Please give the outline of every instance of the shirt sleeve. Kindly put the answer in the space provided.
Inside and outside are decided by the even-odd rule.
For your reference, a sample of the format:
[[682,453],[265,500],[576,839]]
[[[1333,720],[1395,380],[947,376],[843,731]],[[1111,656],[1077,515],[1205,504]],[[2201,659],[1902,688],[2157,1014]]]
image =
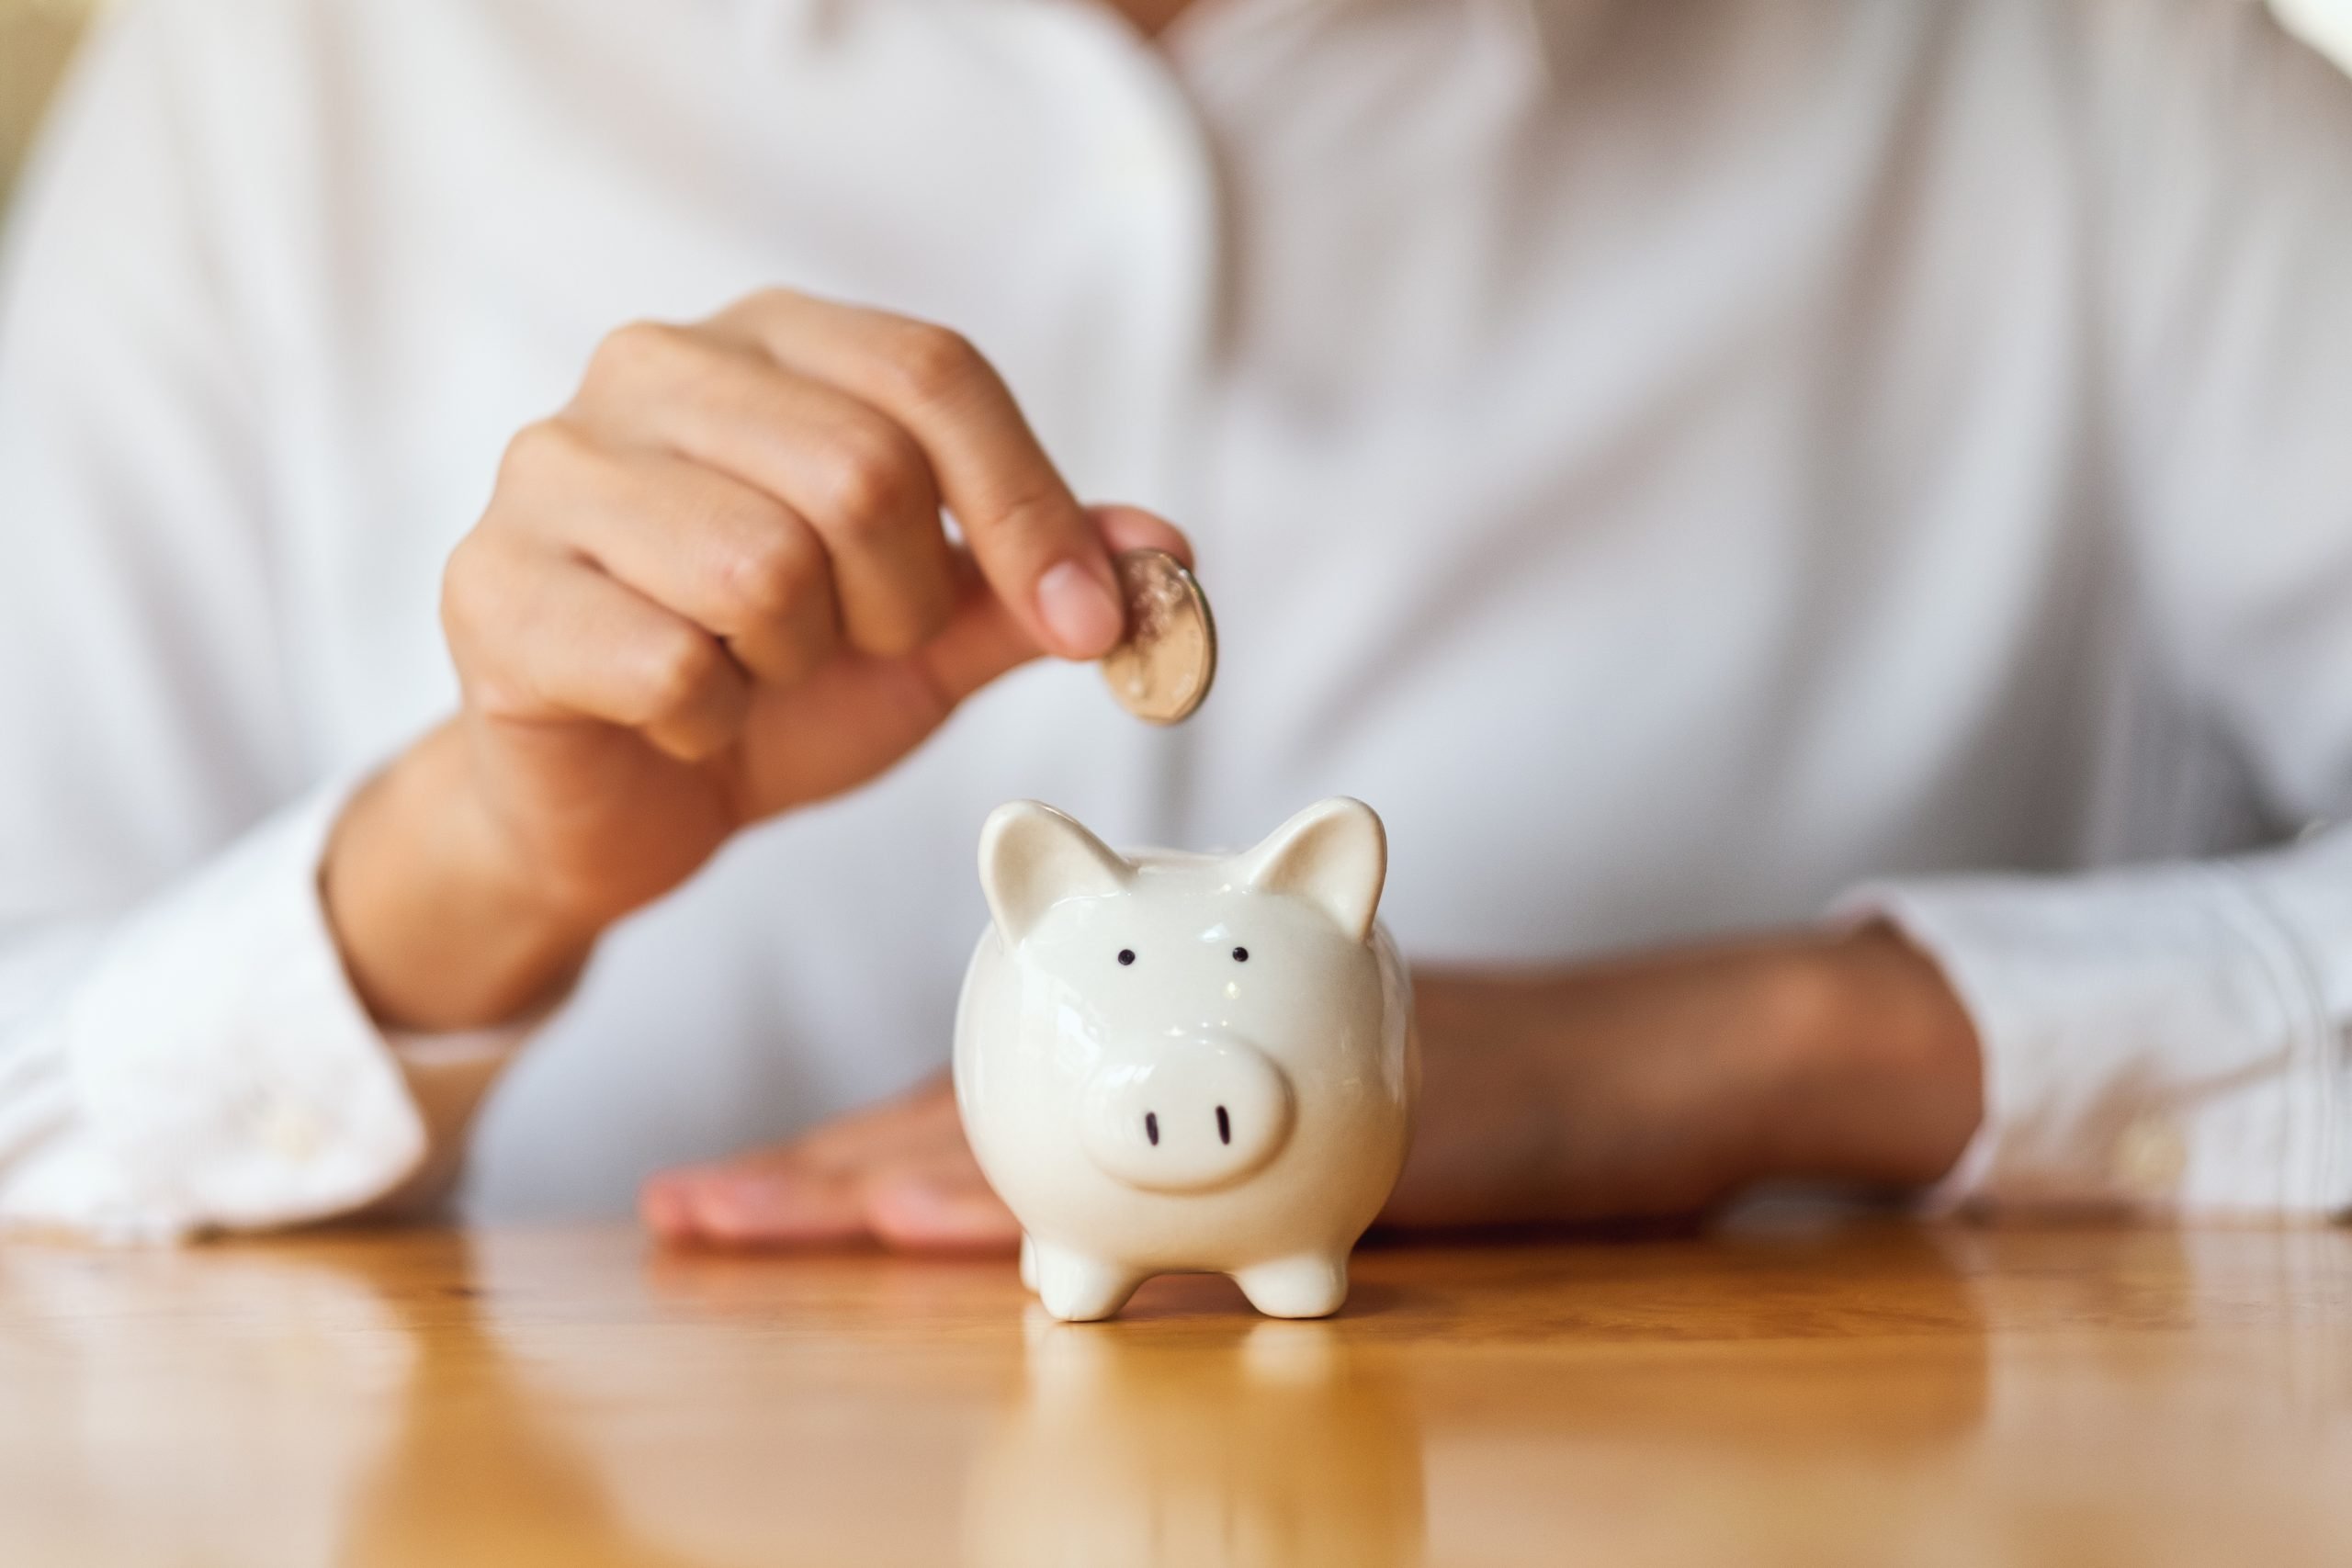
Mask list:
[[2150,6],[2121,1],[2090,10],[2101,192],[2099,326],[2122,516],[2113,519],[2114,570],[2134,596],[2134,662],[2157,671],[2165,705],[2228,757],[2264,851],[2075,874],[1926,878],[1862,889],[1845,908],[1886,915],[1940,963],[1973,1018],[1984,1055],[1986,1115],[1974,1141],[1931,1199],[1937,1205],[2130,1205],[2160,1211],[2332,1216],[2352,1205],[2352,832],[2321,826],[2352,816],[2352,85],[2250,3]]
[[1973,1019],[1984,1051],[1984,1120],[1953,1169],[1928,1196],[1928,1206],[2125,1207],[2262,1215],[2330,1215],[2352,1204],[2352,1080],[2342,1040],[2352,1009],[2352,833],[2337,832],[2287,851],[2224,861],[2152,866],[2076,877],[1977,876],[1875,886],[1846,901],[1848,913],[1883,915],[1939,962]]
[[280,593],[289,535],[262,441],[267,344],[249,327],[238,281],[209,225],[223,206],[211,180],[223,164],[187,80],[190,6],[144,1],[112,9],[77,66],[13,216],[0,298],[0,1223],[134,1238],[284,1224],[399,1199],[444,1168],[507,1036],[452,1052],[409,1041],[393,1050],[350,991],[320,905],[321,850],[346,791],[304,734],[293,690],[300,642]]

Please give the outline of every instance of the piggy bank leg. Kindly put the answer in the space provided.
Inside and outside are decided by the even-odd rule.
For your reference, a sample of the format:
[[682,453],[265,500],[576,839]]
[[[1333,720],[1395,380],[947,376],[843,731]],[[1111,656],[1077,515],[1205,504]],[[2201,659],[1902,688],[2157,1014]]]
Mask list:
[[1049,1244],[1032,1240],[1030,1249],[1038,1296],[1046,1312],[1061,1321],[1095,1321],[1115,1316],[1142,1280],[1133,1270]]
[[1038,1289],[1035,1243],[1024,1231],[1020,1247],[1018,1267],[1020,1282],[1034,1294]]
[[1340,1308],[1348,1292],[1347,1254],[1332,1255],[1308,1254],[1273,1260],[1238,1270],[1232,1277],[1252,1305],[1262,1314],[1280,1318],[1311,1318],[1328,1316]]

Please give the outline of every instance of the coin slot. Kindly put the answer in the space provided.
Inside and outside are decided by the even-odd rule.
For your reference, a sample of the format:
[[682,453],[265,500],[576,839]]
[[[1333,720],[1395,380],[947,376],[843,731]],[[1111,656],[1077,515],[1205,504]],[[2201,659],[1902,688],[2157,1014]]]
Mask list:
[[1147,1111],[1144,1119],[1148,1140],[1153,1146],[1157,1146],[1159,1141],[1159,1124],[1155,1112]]
[[1216,1115],[1221,1144],[1229,1145],[1231,1142],[1231,1131],[1229,1116],[1226,1106],[1220,1105],[1216,1108]]

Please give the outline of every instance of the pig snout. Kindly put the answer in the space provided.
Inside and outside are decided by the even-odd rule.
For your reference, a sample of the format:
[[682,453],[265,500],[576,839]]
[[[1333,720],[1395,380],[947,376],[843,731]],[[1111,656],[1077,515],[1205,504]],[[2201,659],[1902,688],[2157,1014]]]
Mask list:
[[1108,1175],[1141,1190],[1171,1192],[1204,1190],[1231,1184],[1265,1165],[1280,1149],[1291,1133],[1292,1089],[1281,1069],[1267,1055],[1238,1039],[1204,1037],[1169,1041],[1146,1054],[1108,1064],[1094,1074],[1080,1098],[1081,1137],[1087,1154]]

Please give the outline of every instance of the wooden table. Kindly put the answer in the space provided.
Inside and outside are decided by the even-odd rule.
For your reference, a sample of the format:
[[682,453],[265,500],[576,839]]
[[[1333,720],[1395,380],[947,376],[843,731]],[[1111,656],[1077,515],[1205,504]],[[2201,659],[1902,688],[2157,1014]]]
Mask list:
[[0,1246],[0,1562],[31,1568],[111,1564],[1616,1564],[2352,1563],[2352,1234],[2329,1230],[1929,1229],[1890,1219],[1780,1213],[1687,1239],[1369,1249],[1348,1313],[1324,1325],[1257,1320],[1222,1280],[1159,1281],[1114,1325],[1059,1326],[1036,1317],[1003,1262],[662,1256],[628,1229],[481,1233],[361,1231],[148,1254]]

